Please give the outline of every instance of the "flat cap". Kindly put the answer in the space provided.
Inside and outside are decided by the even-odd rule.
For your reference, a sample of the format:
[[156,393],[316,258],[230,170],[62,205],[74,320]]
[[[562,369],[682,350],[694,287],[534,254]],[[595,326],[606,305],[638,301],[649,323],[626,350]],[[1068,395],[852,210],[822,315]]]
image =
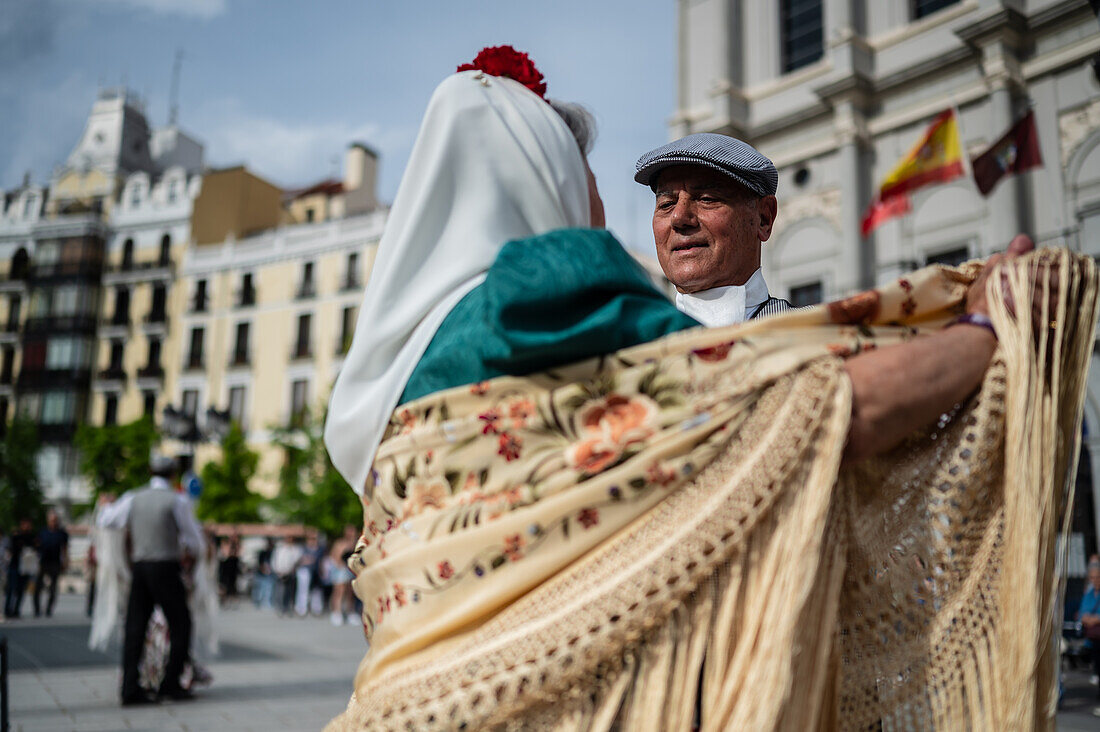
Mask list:
[[700,165],[714,169],[733,179],[759,196],[774,195],[777,189],[778,173],[772,161],[748,144],[730,136],[713,133],[696,133],[669,143],[644,154],[638,159],[634,178],[637,182],[655,189],[658,173],[666,168],[679,165]]
[[154,452],[150,458],[150,471],[155,475],[164,475],[173,473],[177,468],[178,464],[176,458],[159,453]]

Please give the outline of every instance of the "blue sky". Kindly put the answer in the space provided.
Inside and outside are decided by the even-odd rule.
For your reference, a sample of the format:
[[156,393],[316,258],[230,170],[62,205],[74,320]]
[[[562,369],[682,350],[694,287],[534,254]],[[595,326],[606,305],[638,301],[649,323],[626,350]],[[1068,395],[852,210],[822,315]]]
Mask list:
[[176,48],[184,52],[179,98],[181,127],[204,142],[209,166],[243,163],[280,186],[294,187],[336,174],[346,144],[361,139],[381,153],[380,195],[392,200],[430,92],[440,80],[484,46],[508,43],[529,52],[548,80],[548,95],[588,105],[600,123],[599,138],[591,159],[607,208],[609,226],[629,245],[651,252],[651,194],[630,179],[637,155],[668,140],[667,120],[674,108],[675,50],[675,0],[485,0],[353,1],[225,0],[0,0],[0,188],[15,187],[27,170],[41,184],[74,146],[99,87],[125,84],[146,99],[146,111],[154,127],[167,123],[171,69]]

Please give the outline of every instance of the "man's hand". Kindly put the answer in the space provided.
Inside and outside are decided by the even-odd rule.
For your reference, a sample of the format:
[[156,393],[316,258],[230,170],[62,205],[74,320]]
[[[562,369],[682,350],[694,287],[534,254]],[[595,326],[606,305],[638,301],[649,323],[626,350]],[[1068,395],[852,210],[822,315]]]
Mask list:
[[[988,260],[980,273],[968,290],[966,301],[966,312],[989,316],[989,310],[986,292],[986,283],[1001,263],[1008,261],[1034,250],[1034,245],[1032,241],[1026,234],[1016,235],[1005,252],[992,255]],[[1011,313],[1015,314],[1015,307],[1010,294],[1006,291],[1006,299]],[[1007,280],[1002,270],[998,272],[1003,287],[1007,286]]]

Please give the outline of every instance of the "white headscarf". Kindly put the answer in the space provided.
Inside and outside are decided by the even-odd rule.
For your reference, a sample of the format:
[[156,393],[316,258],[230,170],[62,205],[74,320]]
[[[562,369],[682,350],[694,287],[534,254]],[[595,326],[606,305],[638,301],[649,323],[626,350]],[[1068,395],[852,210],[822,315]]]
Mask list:
[[360,494],[390,416],[411,374],[446,315],[471,290],[481,283],[504,243],[561,228],[589,226],[587,179],[581,152],[569,129],[549,104],[515,81],[467,70],[447,78],[433,94],[388,219],[361,308],[353,342],[332,392],[324,439],[335,466]]

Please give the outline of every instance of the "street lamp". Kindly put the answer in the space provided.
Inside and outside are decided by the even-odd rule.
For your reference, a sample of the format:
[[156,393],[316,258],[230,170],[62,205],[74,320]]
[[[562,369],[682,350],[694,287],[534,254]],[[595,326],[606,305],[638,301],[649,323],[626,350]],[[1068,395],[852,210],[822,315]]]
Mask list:
[[201,425],[195,415],[169,404],[164,407],[162,415],[162,429],[165,434],[187,445],[189,449],[185,460],[181,457],[181,471],[190,470],[193,464],[197,444],[209,441],[220,442],[228,432],[230,427],[230,418],[228,410],[221,411],[211,407],[206,410],[204,419]]

